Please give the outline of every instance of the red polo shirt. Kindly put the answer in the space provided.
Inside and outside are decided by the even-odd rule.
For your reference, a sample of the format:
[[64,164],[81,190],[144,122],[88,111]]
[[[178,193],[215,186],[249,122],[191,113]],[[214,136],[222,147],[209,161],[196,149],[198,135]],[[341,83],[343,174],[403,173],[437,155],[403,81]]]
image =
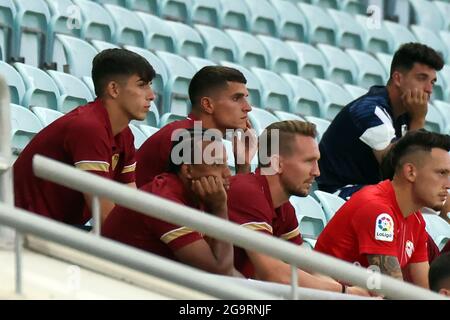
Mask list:
[[337,212],[321,233],[315,246],[315,250],[351,262],[357,262],[364,267],[368,267],[367,254],[376,254],[396,256],[402,269],[410,263],[424,262],[428,260],[427,247],[427,234],[425,230],[425,222],[419,211],[405,218],[402,214],[396,200],[395,194],[391,181],[387,180],[375,185],[366,187],[353,195]]
[[[255,173],[239,174],[231,178],[230,183],[230,189],[228,193],[229,220],[239,224],[244,227],[281,238],[299,245],[303,243],[300,233],[295,211],[291,204],[287,202],[277,208],[274,208],[268,183],[266,177],[261,175],[259,169]],[[235,247],[235,268],[248,278],[254,277],[254,268],[245,250]]]
[[187,119],[171,122],[159,130],[144,142],[137,152],[136,155],[137,164],[136,171],[136,184],[138,188],[150,182],[155,176],[168,171],[168,167],[172,146],[172,142],[171,138],[173,133],[176,129],[189,129],[194,127],[194,121],[199,120],[192,114],[190,114]]
[[32,159],[34,155],[39,154],[92,173],[123,183],[131,183],[135,181],[135,157],[134,138],[131,131],[128,127],[113,137],[110,121],[106,110],[102,104],[101,100],[97,99],[93,102],[77,108],[58,119],[40,131],[21,153],[14,165],[14,189],[16,206],[68,224],[84,224],[90,219],[90,214],[82,214],[85,210],[85,201],[82,193],[36,177],[32,169]]
[[[108,216],[102,228],[102,235],[120,242],[175,260],[177,260],[174,254],[175,251],[191,243],[204,238],[201,234],[187,227],[181,227],[137,212],[117,205]],[[142,190],[189,207],[197,209],[202,209],[192,199],[192,195],[183,185],[177,175],[170,173],[165,173],[158,176],[151,182],[140,188]]]

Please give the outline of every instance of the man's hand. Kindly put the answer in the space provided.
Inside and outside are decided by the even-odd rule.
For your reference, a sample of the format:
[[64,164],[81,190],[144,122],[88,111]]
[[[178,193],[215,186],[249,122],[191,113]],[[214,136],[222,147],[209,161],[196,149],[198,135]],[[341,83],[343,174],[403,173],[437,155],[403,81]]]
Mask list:
[[227,218],[227,194],[222,181],[220,177],[209,176],[207,177],[202,177],[196,180],[192,180],[192,189],[195,194],[199,197],[199,199],[211,213],[219,215],[225,215]]
[[236,134],[233,135],[233,152],[235,157],[236,169],[237,173],[247,173],[251,171],[250,167],[251,161],[255,155],[257,151],[257,137],[255,131],[252,126],[249,120],[247,120],[247,126],[245,130],[241,132],[240,137]]
[[371,295],[368,290],[364,289],[360,287],[355,286],[351,286],[346,288],[346,293],[349,294],[361,296],[365,296],[370,297]]
[[409,115],[411,119],[410,128],[411,130],[415,130],[423,127],[425,123],[425,119],[428,109],[428,105],[429,95],[425,92],[416,88],[412,90],[409,89],[405,91],[401,97],[402,102],[404,107],[406,111]]

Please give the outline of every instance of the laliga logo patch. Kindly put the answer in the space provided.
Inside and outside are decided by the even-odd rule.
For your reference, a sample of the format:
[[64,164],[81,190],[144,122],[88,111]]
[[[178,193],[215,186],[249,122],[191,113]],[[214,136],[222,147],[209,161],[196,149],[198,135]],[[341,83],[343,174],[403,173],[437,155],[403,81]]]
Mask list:
[[389,214],[385,213],[381,213],[376,219],[375,234],[375,239],[378,240],[392,242],[394,237],[394,222],[392,218]]
[[414,250],[414,244],[410,241],[408,240],[406,243],[405,250],[408,257],[409,258],[410,258]]

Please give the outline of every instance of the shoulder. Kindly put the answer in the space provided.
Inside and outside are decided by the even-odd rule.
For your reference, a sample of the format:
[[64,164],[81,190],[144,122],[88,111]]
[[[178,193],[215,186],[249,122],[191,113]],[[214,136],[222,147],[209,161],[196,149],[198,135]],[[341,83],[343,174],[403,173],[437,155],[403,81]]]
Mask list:
[[[245,201],[246,199],[250,201],[254,201],[255,197],[259,197],[264,195],[264,190],[262,185],[254,173],[248,173],[246,174],[238,174],[234,176],[230,179],[230,189],[228,193],[230,197],[239,197]],[[251,195],[251,197],[248,196]]]

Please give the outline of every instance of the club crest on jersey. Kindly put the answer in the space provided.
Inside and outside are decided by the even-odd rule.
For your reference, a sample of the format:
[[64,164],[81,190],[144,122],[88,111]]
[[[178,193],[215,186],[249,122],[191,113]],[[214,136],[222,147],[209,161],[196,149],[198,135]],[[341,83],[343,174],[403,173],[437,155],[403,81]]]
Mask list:
[[411,258],[411,256],[414,250],[414,244],[410,241],[408,240],[406,243],[405,250],[408,257],[409,258]]
[[385,213],[381,213],[376,219],[375,232],[375,239],[378,240],[392,242],[394,237],[394,222],[392,218],[389,214]]

